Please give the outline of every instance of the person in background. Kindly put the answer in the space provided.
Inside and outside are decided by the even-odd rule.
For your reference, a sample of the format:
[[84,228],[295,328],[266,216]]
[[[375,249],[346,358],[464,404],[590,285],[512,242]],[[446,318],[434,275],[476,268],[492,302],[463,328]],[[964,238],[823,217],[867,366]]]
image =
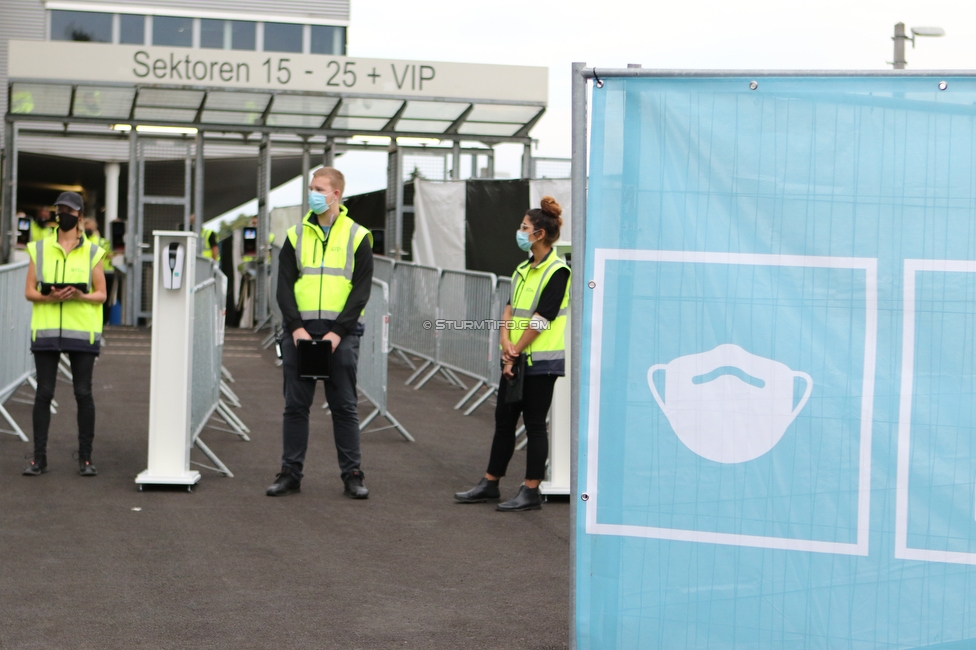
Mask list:
[[[102,266],[106,282],[106,296],[110,296],[115,279],[115,269],[111,262],[112,254],[113,253],[111,243],[108,239],[102,237],[98,229],[97,220],[88,216],[85,220],[85,237],[95,245],[104,251],[102,262]],[[111,306],[107,298],[103,305],[103,324],[108,323],[109,319]]]
[[53,212],[46,209],[39,209],[36,214],[31,229],[31,237],[30,241],[39,241],[53,234],[56,229],[56,221]]
[[[525,480],[516,497],[497,506],[499,511],[519,511],[541,509],[542,501],[539,485],[545,474],[549,447],[546,420],[550,407],[556,378],[565,375],[565,330],[568,317],[571,273],[567,264],[551,248],[560,236],[562,209],[552,196],[542,197],[540,207],[527,212],[516,235],[518,247],[531,252],[529,259],[518,266],[512,276],[512,299],[505,309],[501,337],[503,376],[500,382],[495,413],[495,432],[486,474],[473,489],[453,495],[460,503],[480,503],[500,498],[499,481],[505,475],[516,445],[515,434],[519,416],[523,418],[528,439]],[[521,402],[506,402],[508,379],[513,377],[513,365],[521,354],[528,355]]]
[[362,317],[371,292],[373,265],[371,233],[351,219],[341,202],[344,186],[343,174],[330,166],[315,170],[310,184],[309,211],[300,224],[289,229],[280,253],[277,298],[286,332],[281,343],[284,379],[283,450],[280,472],[267,491],[267,496],[280,496],[300,492],[309,433],[309,411],[314,399],[316,380],[300,378],[298,368],[298,342],[303,339],[322,339],[330,341],[333,349],[330,379],[325,382],[326,397],[332,414],[334,436],[345,497],[364,500],[370,495],[363,482],[356,382],[360,340],[364,330]]
[[[58,226],[54,235],[30,243],[27,248],[30,257],[25,292],[26,299],[33,303],[31,324],[32,336],[31,350],[35,359],[37,385],[33,414],[34,454],[24,476],[36,476],[47,472],[47,442],[51,416],[50,407],[55,391],[60,355],[65,352],[69,356],[77,405],[79,474],[86,477],[97,476],[97,471],[91,460],[95,423],[95,406],[92,390],[93,369],[99,352],[102,328],[101,307],[106,298],[105,281],[102,264],[103,250],[84,237],[81,231],[79,215],[83,209],[83,198],[75,192],[63,192],[56,201]],[[49,285],[62,284],[59,289]]]
[[[200,233],[201,242],[199,254],[206,258],[219,261],[220,257],[217,236],[215,232],[203,226]],[[190,229],[193,230],[195,222],[195,214],[190,214]]]

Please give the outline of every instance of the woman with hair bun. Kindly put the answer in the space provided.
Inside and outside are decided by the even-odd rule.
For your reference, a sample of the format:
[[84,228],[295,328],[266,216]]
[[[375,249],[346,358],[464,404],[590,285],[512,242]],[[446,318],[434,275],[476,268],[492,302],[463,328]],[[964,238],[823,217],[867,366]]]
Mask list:
[[[556,378],[565,374],[565,328],[568,317],[571,273],[567,264],[551,248],[560,236],[562,209],[553,197],[544,196],[540,206],[527,212],[516,235],[519,248],[530,253],[529,259],[518,266],[512,276],[512,299],[505,308],[501,338],[503,373],[499,388],[495,413],[495,431],[487,472],[473,489],[455,494],[455,499],[462,503],[479,503],[500,499],[499,480],[503,477],[514,452],[518,419],[522,416],[528,440],[525,480],[516,497],[496,506],[499,511],[541,510],[543,500],[538,486],[544,477],[549,448],[546,420],[550,407]],[[524,353],[526,361],[521,401],[509,402],[505,395],[516,363]]]

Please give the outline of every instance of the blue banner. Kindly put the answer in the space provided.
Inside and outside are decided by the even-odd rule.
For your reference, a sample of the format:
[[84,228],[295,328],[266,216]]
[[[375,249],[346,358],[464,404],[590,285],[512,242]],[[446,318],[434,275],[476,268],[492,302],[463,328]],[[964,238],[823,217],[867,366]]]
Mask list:
[[577,510],[576,629],[579,648],[789,648],[976,648],[976,79],[885,77],[673,78],[609,79],[594,89],[586,233]]

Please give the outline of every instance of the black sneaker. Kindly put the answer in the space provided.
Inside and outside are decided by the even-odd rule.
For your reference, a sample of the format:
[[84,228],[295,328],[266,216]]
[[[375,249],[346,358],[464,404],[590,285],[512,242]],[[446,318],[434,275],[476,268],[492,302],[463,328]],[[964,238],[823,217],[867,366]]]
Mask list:
[[46,458],[41,457],[32,459],[31,459],[30,463],[26,469],[21,474],[25,476],[37,476],[48,472]]
[[295,493],[300,493],[300,479],[290,472],[284,470],[277,475],[275,481],[266,491],[266,496],[283,496]]
[[367,499],[370,491],[363,485],[364,474],[361,470],[356,469],[351,471],[343,476],[344,486],[344,496],[354,499]]
[[79,475],[86,477],[92,477],[97,476],[97,469],[92,463],[90,459],[79,459]]

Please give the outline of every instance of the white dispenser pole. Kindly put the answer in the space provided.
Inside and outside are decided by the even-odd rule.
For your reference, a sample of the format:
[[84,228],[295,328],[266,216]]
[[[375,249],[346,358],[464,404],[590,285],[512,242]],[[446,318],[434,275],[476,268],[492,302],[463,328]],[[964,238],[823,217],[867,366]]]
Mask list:
[[565,376],[556,380],[549,414],[550,418],[549,434],[550,442],[549,465],[546,478],[540,485],[541,493],[548,495],[569,495],[571,474],[571,448],[572,444],[570,424],[571,398],[570,386],[571,348],[568,343],[571,339],[571,328],[568,317],[565,332],[566,345]]
[[190,469],[190,450],[192,445],[191,418],[191,373],[193,337],[193,293],[197,238],[193,232],[173,231],[154,231],[154,251],[152,330],[148,468],[136,477],[136,484],[195,485],[200,479],[200,472]]

